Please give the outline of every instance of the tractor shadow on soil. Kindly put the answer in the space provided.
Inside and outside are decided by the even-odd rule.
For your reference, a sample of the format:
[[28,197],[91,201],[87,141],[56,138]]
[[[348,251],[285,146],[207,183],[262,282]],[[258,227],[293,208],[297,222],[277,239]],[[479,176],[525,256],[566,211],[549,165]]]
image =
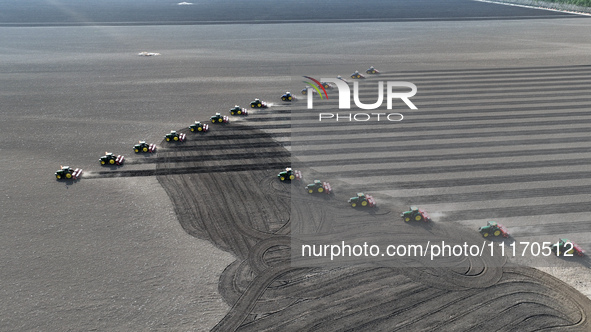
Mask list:
[[66,189],[70,186],[80,181],[80,179],[76,179],[72,178],[70,179],[60,179],[56,180],[56,181],[65,185],[66,187]]
[[108,164],[104,164],[106,165],[101,165],[102,169],[114,170],[118,170],[119,168],[123,166],[124,165]]
[[428,231],[431,231],[434,227],[434,226],[433,222],[416,221],[412,221],[406,222],[403,220],[402,221],[403,223],[407,225],[409,225],[413,227],[419,227],[424,229]]

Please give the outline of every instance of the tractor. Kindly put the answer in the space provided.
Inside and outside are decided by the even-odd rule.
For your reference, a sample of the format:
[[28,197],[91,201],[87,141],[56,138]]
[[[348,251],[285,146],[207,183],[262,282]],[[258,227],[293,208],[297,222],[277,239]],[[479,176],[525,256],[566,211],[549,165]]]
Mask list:
[[300,171],[296,170],[292,170],[292,168],[291,167],[287,167],[284,171],[280,172],[277,176],[282,181],[301,180],[302,178],[302,174]]
[[401,216],[405,222],[408,222],[412,220],[417,221],[423,221],[427,222],[432,221],[431,217],[424,211],[415,206],[411,206],[409,211],[406,211],[401,214]]
[[348,201],[352,207],[362,206],[363,207],[375,207],[376,203],[375,199],[371,196],[363,193],[356,193],[358,194],[354,197],[350,198]]
[[139,141],[139,143],[135,145],[134,146],[133,148],[135,153],[152,153],[156,151],[156,145],[154,144],[149,144],[144,141]]
[[168,142],[172,141],[177,142],[181,142],[185,141],[186,137],[187,136],[183,133],[178,133],[174,130],[169,133],[170,134],[165,135],[165,140]]
[[57,180],[68,179],[72,179],[76,180],[80,177],[82,173],[82,169],[76,168],[74,171],[71,167],[67,166],[62,166],[59,170],[55,172],[55,175]]
[[493,221],[488,221],[486,226],[483,226],[479,228],[479,232],[481,233],[483,237],[496,236],[494,237],[502,236],[506,238],[510,236],[507,230],[504,226]]
[[332,193],[332,189],[329,183],[327,182],[322,182],[319,180],[314,180],[313,184],[308,184],[305,188],[309,194],[318,193],[323,193],[323,192],[330,195]]
[[256,98],[255,100],[250,103],[250,107],[253,108],[267,108],[268,106],[268,104],[264,101],[259,100],[261,99]]
[[209,128],[209,125],[207,124],[202,123],[199,121],[195,121],[195,123],[189,126],[190,131],[193,132],[207,132]]
[[295,96],[292,95],[291,92],[287,91],[286,93],[281,96],[281,100],[283,101],[290,102],[295,100],[296,99]]
[[120,155],[113,155],[115,154],[109,152],[105,152],[105,155],[100,158],[99,160],[100,164],[104,166],[107,165],[116,165],[121,166],[124,162],[124,156]]
[[357,71],[355,71],[351,76],[351,78],[356,79],[363,79],[366,77]]
[[584,250],[580,246],[573,242],[565,238],[561,238],[557,243],[553,244],[551,248],[554,253],[558,256],[572,256],[575,254],[581,257],[584,256]]
[[235,105],[235,107],[229,110],[230,114],[233,115],[248,115],[248,111],[244,108],[241,107],[237,105]]
[[214,123],[227,123],[229,122],[229,118],[226,116],[222,116],[219,112],[214,115],[215,116],[210,117],[211,122]]
[[369,66],[371,67],[366,70],[367,75],[368,74],[380,74],[380,72],[372,66]]

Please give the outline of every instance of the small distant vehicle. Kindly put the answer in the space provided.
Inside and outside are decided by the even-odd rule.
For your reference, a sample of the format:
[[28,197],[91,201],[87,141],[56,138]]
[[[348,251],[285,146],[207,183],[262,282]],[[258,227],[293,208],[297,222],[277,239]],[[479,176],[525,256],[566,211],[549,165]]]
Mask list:
[[250,103],[251,108],[267,108],[268,106],[268,104],[264,101],[259,100],[261,99],[256,98],[255,100]]
[[292,168],[291,167],[287,167],[284,171],[280,172],[277,176],[282,181],[300,180],[302,179],[302,175],[301,171],[296,170],[292,170]]
[[187,136],[183,133],[178,133],[174,130],[169,133],[170,134],[165,135],[165,138],[167,142],[173,141],[177,142],[181,142],[185,141],[186,137]]
[[401,214],[401,216],[405,222],[408,222],[412,220],[419,221],[423,221],[428,222],[432,221],[431,217],[428,214],[428,213],[421,209],[415,206],[411,206],[409,211],[406,211]]
[[351,78],[356,79],[363,79],[366,77],[357,71],[355,71],[351,76]]
[[368,74],[380,74],[380,72],[372,66],[369,66],[371,67],[366,70],[367,75]]
[[189,128],[191,132],[207,132],[209,129],[209,125],[207,124],[202,123],[199,121],[195,121],[194,124],[190,125]]
[[231,109],[229,111],[231,115],[248,115],[248,111],[244,108],[241,107],[237,105],[236,105]]
[[352,207],[362,206],[363,207],[374,207],[377,205],[375,200],[372,196],[364,194],[365,193],[356,193],[358,194],[354,197],[350,198],[348,201]]
[[297,98],[291,94],[292,93],[288,91],[280,97],[282,101],[290,102],[295,100]]
[[78,168],[74,169],[68,166],[61,166],[59,170],[55,172],[55,175],[57,180],[68,179],[72,179],[77,180],[75,179],[81,178],[80,177],[82,173],[82,169]]
[[323,193],[330,194],[332,193],[332,189],[329,183],[327,182],[323,182],[319,180],[314,180],[313,184],[309,184],[304,188],[307,190],[309,194],[316,193]]
[[551,248],[554,253],[558,256],[568,256],[577,255],[581,257],[584,256],[585,251],[578,245],[570,240],[565,238],[561,238],[557,243],[553,244]]
[[502,225],[497,223],[494,221],[488,221],[486,226],[483,226],[479,228],[479,232],[481,233],[483,237],[496,236],[494,237],[502,236],[506,238],[509,237],[509,233],[506,228]]
[[124,156],[120,155],[113,155],[115,154],[109,152],[105,152],[105,155],[100,158],[99,160],[101,165],[122,165],[124,162]]
[[[306,88],[302,89],[301,92],[302,95],[306,95],[308,94],[308,90],[309,90],[307,86]],[[312,95],[317,94],[317,91],[315,89],[311,89],[312,93]]]
[[139,141],[139,143],[135,145],[134,146],[133,148],[135,153],[152,153],[156,151],[156,145],[154,144],[149,144],[144,141]]
[[219,112],[214,115],[215,116],[210,117],[211,122],[214,123],[229,123],[229,118],[226,116],[222,116]]
[[152,52],[148,52],[144,51],[137,54],[140,56],[156,56],[161,55],[160,53]]
[[333,89],[333,86],[329,83],[325,82],[321,82],[321,85],[326,89]]

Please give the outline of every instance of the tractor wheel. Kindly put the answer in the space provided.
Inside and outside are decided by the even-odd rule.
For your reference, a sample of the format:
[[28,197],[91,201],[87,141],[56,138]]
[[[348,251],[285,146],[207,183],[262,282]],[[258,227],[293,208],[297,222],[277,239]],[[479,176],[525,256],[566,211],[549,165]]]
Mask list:
[[233,111],[232,110],[231,115],[234,115],[236,113]]
[[139,149],[135,148],[137,149],[134,149],[134,152],[139,153]]
[[421,221],[423,219],[422,215],[418,214],[420,215],[416,215],[415,218],[416,221]]
[[178,136],[176,136],[172,139],[174,139],[174,141],[178,141],[179,137],[178,139]]
[[320,187],[319,187],[317,191],[320,193],[322,193],[324,190],[324,188]]
[[66,178],[70,179],[71,177],[72,179],[72,174],[68,173],[66,173]]
[[216,122],[215,119],[212,119],[211,122],[214,123]]
[[106,164],[105,161],[102,160],[100,163],[102,164],[100,165],[105,165]]
[[192,133],[193,132],[196,130],[193,128],[190,129]]
[[258,105],[257,103],[257,107],[261,108],[259,107],[263,106],[259,103]]
[[288,97],[288,101],[289,99],[291,102],[292,98],[293,97]]
[[482,237],[486,237],[485,238],[489,236],[489,234],[490,233],[486,232],[482,234],[484,236]]
[[253,104],[251,104],[251,108],[254,108],[256,106]]
[[351,203],[351,205],[352,207],[356,207],[358,205],[355,203]]
[[200,127],[199,126],[198,131],[202,131],[203,129],[204,128]]
[[222,121],[223,123],[223,118],[221,118],[217,121],[221,123]]
[[361,205],[365,207],[366,205],[367,207],[368,203],[367,201],[363,201],[362,200]]
[[112,159],[110,160],[109,161],[110,164],[114,164],[115,162],[116,161]]
[[404,221],[407,222],[409,222],[411,220],[410,217],[405,217]]
[[242,113],[242,111],[240,110],[236,113],[239,115],[243,114]]
[[148,152],[148,148],[146,147],[145,147],[141,150],[144,152]]
[[501,231],[499,230],[495,230],[493,234],[494,236],[498,236],[501,235]]
[[169,139],[167,136],[166,141],[170,141],[170,137]]
[[310,189],[309,188],[308,193],[312,194],[314,192],[312,191],[314,190]]
[[282,101],[286,101],[286,98],[284,97],[282,97]]
[[56,177],[58,180],[61,179],[61,175],[57,174]]
[[294,180],[295,179],[295,175],[291,174],[293,175],[290,175],[289,178],[290,180]]
[[571,249],[566,252],[564,253],[567,254],[572,255],[574,253],[574,249]]
[[281,176],[280,179],[281,181],[285,181],[285,177],[283,176]]

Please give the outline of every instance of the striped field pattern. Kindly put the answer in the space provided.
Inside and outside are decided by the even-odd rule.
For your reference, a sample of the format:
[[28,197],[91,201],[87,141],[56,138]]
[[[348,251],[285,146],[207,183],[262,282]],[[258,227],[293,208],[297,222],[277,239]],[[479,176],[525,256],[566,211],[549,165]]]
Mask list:
[[[307,109],[305,96],[293,105],[278,105],[264,112],[265,116],[250,117],[249,122],[288,145],[286,132],[291,128],[291,149],[294,160],[320,174],[328,181],[338,180],[350,185],[353,191],[369,191],[385,202],[395,202],[399,206],[418,205],[428,210],[437,222],[459,222],[476,228],[491,219],[505,224],[516,238],[555,241],[558,236],[566,236],[590,249],[586,240],[591,233],[590,211],[591,207],[591,133],[591,66],[562,66],[556,67],[480,69],[398,72],[368,75],[366,80],[360,80],[359,98],[369,105],[377,100],[377,81],[406,81],[416,84],[419,92],[411,99],[419,110],[411,110],[400,100],[395,100],[392,111],[385,109],[386,102],[378,110],[360,110],[351,102],[351,110],[338,110],[336,89],[328,90],[329,101],[314,100],[314,109]],[[377,121],[349,121],[348,113],[397,112],[404,114],[404,120],[400,122]],[[341,114],[338,122],[333,119],[319,121],[320,112]]]

